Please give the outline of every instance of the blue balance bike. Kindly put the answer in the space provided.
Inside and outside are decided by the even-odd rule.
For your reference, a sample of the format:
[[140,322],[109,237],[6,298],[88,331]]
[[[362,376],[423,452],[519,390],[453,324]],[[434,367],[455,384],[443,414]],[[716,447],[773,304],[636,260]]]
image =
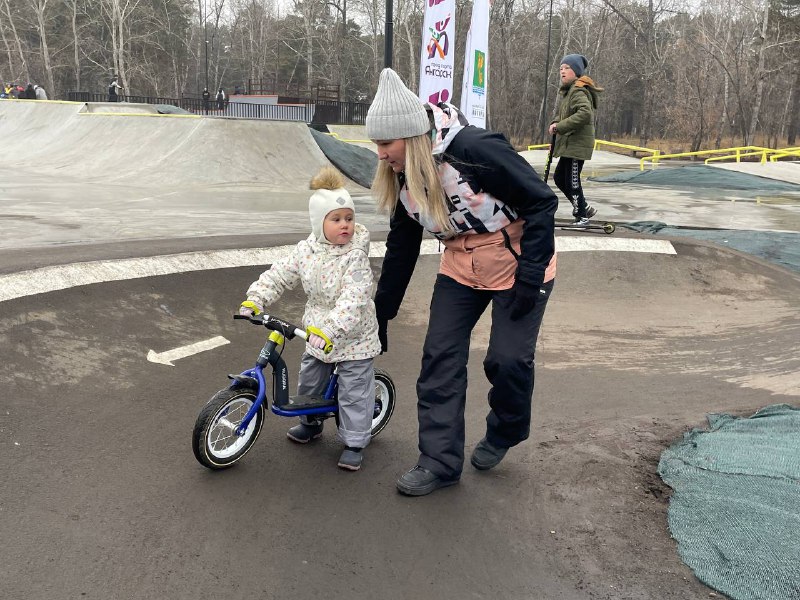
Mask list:
[[[263,313],[252,317],[234,315],[234,319],[243,319],[271,330],[267,341],[261,350],[255,367],[236,375],[229,375],[232,384],[214,395],[201,411],[194,426],[192,443],[195,457],[205,467],[216,470],[231,467],[249,451],[260,434],[265,418],[265,402],[267,398],[267,386],[263,370],[269,364],[272,369],[272,401],[269,405],[272,412],[280,416],[293,417],[312,414],[318,421],[333,417],[338,422],[337,384],[338,377],[336,365],[322,395],[290,396],[288,370],[281,356],[286,340],[297,338],[308,339],[310,332],[279,318]],[[375,406],[372,424],[372,437],[384,430],[392,415],[395,404],[395,387],[388,373],[380,369],[374,369]]]

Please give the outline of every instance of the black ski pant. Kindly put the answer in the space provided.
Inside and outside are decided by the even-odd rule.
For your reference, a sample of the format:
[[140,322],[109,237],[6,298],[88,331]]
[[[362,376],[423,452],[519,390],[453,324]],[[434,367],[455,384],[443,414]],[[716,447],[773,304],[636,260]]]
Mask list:
[[486,419],[486,438],[493,446],[511,448],[529,437],[534,379],[534,357],[537,338],[547,302],[555,282],[551,281],[542,286],[543,293],[532,311],[515,322],[510,319],[513,290],[492,291],[475,290],[439,273],[434,286],[428,329],[424,345],[421,373],[417,383],[420,457],[418,464],[444,479],[459,479],[463,468],[465,435],[465,411],[470,335],[477,321],[491,302],[492,308],[490,333],[487,352],[483,365],[485,374],[491,386],[488,396],[490,411]]
[[587,217],[587,203],[583,191],[581,183],[581,174],[585,160],[576,159],[567,157],[560,157],[554,173],[554,181],[556,185],[567,198],[573,206],[573,215],[579,218]]

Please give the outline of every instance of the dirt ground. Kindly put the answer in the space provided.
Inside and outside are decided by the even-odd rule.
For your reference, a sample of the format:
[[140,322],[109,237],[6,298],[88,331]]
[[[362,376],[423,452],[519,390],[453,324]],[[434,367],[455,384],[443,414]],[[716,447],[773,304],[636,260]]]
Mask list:
[[[290,421],[270,415],[254,449],[235,469],[211,473],[196,463],[189,444],[193,422],[206,399],[226,384],[225,374],[249,367],[263,340],[263,331],[229,319],[243,292],[261,268],[228,269],[93,285],[0,303],[0,343],[3,349],[0,468],[5,476],[0,491],[0,587],[7,598],[259,598],[438,599],[443,598],[688,600],[715,597],[681,562],[666,525],[669,493],[655,472],[661,450],[713,412],[748,414],[769,403],[799,403],[800,277],[731,251],[677,239],[675,255],[572,251],[559,256],[559,275],[540,336],[531,439],[511,451],[499,467],[483,474],[467,466],[460,484],[419,499],[397,495],[393,482],[416,461],[415,384],[437,257],[422,257],[400,314],[389,326],[390,351],[376,360],[397,382],[398,406],[388,428],[367,449],[364,470],[351,475],[334,467],[341,448],[329,426],[321,442],[300,448],[284,438]],[[467,455],[484,433],[487,386],[481,369],[488,323],[484,318],[473,333],[467,414]],[[146,362],[145,354],[191,343],[221,334],[232,343],[176,362],[175,368]],[[278,306],[283,317],[299,319],[303,298],[292,292]],[[290,344],[284,357],[295,366],[300,350]]]

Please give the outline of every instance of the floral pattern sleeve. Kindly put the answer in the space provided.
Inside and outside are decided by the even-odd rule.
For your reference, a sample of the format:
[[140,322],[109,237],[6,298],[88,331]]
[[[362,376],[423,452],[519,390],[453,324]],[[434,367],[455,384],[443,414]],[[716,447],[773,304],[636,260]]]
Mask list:
[[297,245],[289,255],[276,261],[270,268],[262,273],[257,281],[253,282],[247,291],[247,299],[263,307],[267,306],[278,300],[285,291],[295,288],[301,280],[301,258],[303,254],[301,244]]

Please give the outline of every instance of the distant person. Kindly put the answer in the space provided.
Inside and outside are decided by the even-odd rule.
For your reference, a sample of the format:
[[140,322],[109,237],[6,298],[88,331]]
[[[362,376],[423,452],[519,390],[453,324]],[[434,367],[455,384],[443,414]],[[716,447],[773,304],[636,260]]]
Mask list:
[[[375,307],[372,297],[373,275],[369,259],[369,232],[366,227],[355,222],[355,208],[352,198],[344,187],[344,178],[334,169],[328,166],[312,179],[309,211],[312,233],[283,258],[275,261],[249,288],[239,311],[242,315],[260,314],[264,307],[277,301],[285,291],[301,285],[307,296],[302,325],[311,331],[301,362],[298,384],[298,395],[322,394],[334,367],[338,368],[339,439],[346,445],[337,463],[340,468],[354,472],[362,467],[362,450],[370,443],[375,400],[373,360],[381,351]],[[287,437],[294,442],[304,444],[321,437],[324,424],[311,416],[300,416],[300,422],[288,430]],[[322,350],[331,342],[334,348],[327,354]]]
[[581,184],[581,174],[585,160],[591,160],[595,142],[594,118],[598,102],[598,94],[603,92],[585,72],[588,66],[588,61],[585,56],[577,54],[568,54],[561,60],[560,73],[561,85],[559,93],[562,97],[559,109],[559,118],[551,124],[548,131],[551,136],[557,135],[552,157],[560,157],[554,173],[554,183],[573,205],[574,225],[586,225],[596,213],[595,209],[587,204]]
[[222,87],[220,87],[216,95],[216,104],[218,110],[223,110],[225,107],[226,96],[224,91]]
[[239,84],[236,84],[235,86],[234,95],[241,95],[242,93],[241,88]]
[[15,97],[14,90],[14,85],[10,83],[7,83],[3,88],[3,97],[6,98],[13,98]]
[[108,88],[108,102],[119,102],[119,96],[118,92],[124,89],[118,82],[118,76],[115,75],[112,80]]
[[34,87],[36,99],[41,100],[48,100],[48,98],[44,88],[38,85],[35,85]]
[[25,88],[24,95],[25,93],[24,98],[29,99],[33,99],[34,101],[37,97],[36,96],[36,92],[34,88],[32,83],[28,83],[27,87]]
[[207,87],[203,89],[202,96],[203,109],[207,114],[210,109],[210,93]]

